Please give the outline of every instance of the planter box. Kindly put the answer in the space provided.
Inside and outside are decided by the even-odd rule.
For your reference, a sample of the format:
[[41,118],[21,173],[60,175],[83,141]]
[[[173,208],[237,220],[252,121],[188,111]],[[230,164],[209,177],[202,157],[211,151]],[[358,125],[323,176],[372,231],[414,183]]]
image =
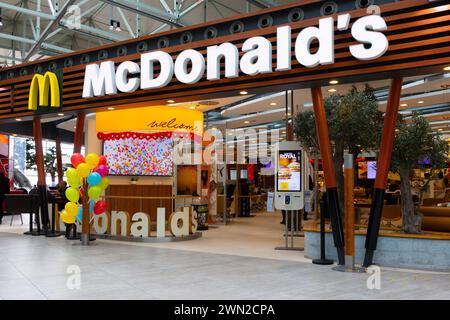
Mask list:
[[[381,266],[441,271],[450,271],[450,239],[429,239],[422,237],[408,237],[380,235],[378,240],[377,249],[374,254],[374,263]],[[320,257],[320,233],[316,231],[305,231],[305,240],[304,245],[305,251],[305,257],[313,259]],[[364,246],[365,242],[365,235],[355,234],[355,260],[356,264],[361,264],[364,256],[365,250]],[[337,260],[337,256],[332,237],[331,232],[326,232],[326,257],[332,259]]]

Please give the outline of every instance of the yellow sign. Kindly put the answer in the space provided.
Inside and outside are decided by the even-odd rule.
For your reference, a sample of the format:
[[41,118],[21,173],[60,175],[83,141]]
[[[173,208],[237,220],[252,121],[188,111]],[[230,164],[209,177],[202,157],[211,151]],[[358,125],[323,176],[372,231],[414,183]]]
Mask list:
[[36,74],[33,76],[30,87],[28,105],[28,110],[37,110],[38,106],[43,107],[48,107],[49,103],[49,93],[50,95],[50,106],[52,107],[59,108],[61,105],[60,96],[60,92],[59,83],[56,74],[51,72],[46,72],[44,75]]
[[165,106],[153,106],[151,107],[145,107],[103,112],[96,113],[96,128],[97,132],[113,132],[136,131],[186,131],[202,135],[203,125],[203,113],[199,111],[182,108]]

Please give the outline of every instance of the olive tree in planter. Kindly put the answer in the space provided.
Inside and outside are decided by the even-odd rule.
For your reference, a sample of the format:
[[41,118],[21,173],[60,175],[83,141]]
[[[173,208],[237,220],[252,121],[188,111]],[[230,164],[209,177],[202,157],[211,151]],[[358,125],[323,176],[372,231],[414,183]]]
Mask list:
[[398,173],[400,176],[401,206],[402,208],[403,224],[402,228],[405,233],[421,233],[422,216],[415,207],[411,190],[411,183],[410,181],[412,170],[416,168],[420,168],[419,161],[424,157],[428,158],[431,162],[432,168],[444,168],[449,150],[448,143],[442,139],[440,135],[433,132],[431,127],[425,118],[415,113],[408,119],[399,119],[396,131],[391,162],[391,170]]
[[[366,85],[365,89],[360,91],[354,86],[347,94],[343,95],[334,94],[324,99],[324,103],[329,131],[330,139],[332,146],[340,206],[342,212],[343,202],[343,188],[344,184],[343,173],[344,152],[347,150],[355,157],[363,151],[371,151],[378,148],[383,122],[383,114],[378,109],[378,104],[372,88]],[[315,125],[314,111],[305,111],[297,114],[294,123],[294,130],[304,150],[311,156],[320,154]]]

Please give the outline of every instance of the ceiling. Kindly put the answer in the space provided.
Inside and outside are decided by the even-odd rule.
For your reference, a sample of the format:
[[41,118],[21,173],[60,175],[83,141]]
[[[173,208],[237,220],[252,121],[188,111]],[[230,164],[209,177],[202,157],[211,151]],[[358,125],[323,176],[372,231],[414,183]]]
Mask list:
[[[1,0],[0,5],[2,26],[0,26],[0,66],[19,64],[25,60],[33,60],[110,43],[169,30],[178,26],[186,26],[248,12],[252,12],[264,8],[296,2],[292,0],[250,0],[246,1],[212,0],[105,0],[98,1],[84,0]],[[30,50],[48,26],[52,27],[51,32],[43,40],[43,46],[32,52]],[[55,17],[64,10],[67,3],[67,11],[60,23],[55,23]],[[118,21],[121,28],[110,30],[111,21]]]

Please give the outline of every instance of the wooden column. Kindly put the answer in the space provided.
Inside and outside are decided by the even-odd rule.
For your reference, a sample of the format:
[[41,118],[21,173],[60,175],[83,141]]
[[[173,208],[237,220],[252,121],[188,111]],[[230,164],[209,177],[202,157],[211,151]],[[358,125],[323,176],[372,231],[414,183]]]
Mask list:
[[374,186],[374,190],[365,245],[366,250],[363,265],[363,267],[367,267],[371,265],[373,261],[373,254],[376,249],[382,213],[384,194],[390,165],[394,139],[395,135],[395,130],[401,93],[402,81],[402,77],[396,77],[391,80],[389,95],[384,120],[379,156],[377,164],[377,171]]
[[74,139],[74,153],[79,153],[81,152],[81,148],[83,144],[83,135],[85,120],[85,116],[84,112],[80,112],[77,114],[77,118],[76,125]]
[[59,184],[62,180],[63,182],[63,173],[62,160],[61,143],[61,139],[60,134],[58,129],[57,128],[56,143],[56,160],[57,168],[58,182]]
[[39,191],[40,199],[40,205],[41,209],[40,211],[41,215],[41,219],[44,233],[48,230],[49,217],[48,216],[48,199],[47,194],[46,179],[43,150],[42,139],[42,133],[41,120],[39,116],[35,116],[33,119],[33,131],[35,146],[35,150],[36,164],[38,179],[37,186]]
[[328,207],[331,221],[334,243],[337,249],[338,261],[340,265],[345,265],[344,239],[341,214],[338,200],[337,187],[330,140],[322,93],[320,87],[315,87],[311,89],[315,118],[316,130],[318,138],[324,174]]

